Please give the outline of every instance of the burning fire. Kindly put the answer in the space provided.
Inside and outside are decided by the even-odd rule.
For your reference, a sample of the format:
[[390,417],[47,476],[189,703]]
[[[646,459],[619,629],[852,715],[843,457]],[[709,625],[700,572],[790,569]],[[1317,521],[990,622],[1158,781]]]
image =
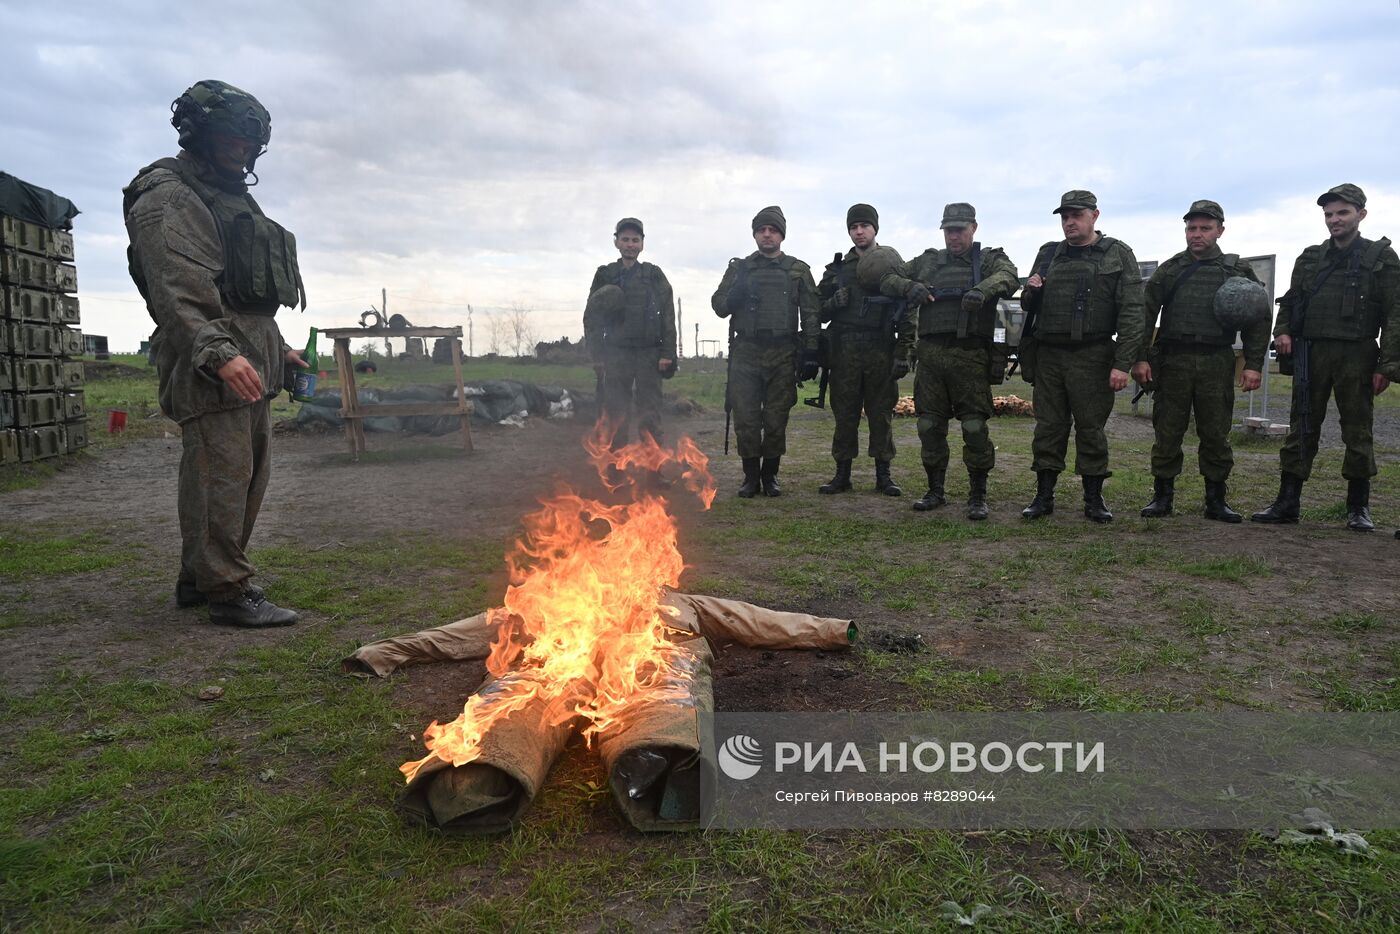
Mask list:
[[641,691],[684,689],[692,676],[678,657],[660,602],[664,588],[677,586],[684,564],[676,539],[676,525],[664,498],[643,488],[657,476],[674,477],[709,509],[717,491],[705,456],[689,438],[681,438],[673,450],[661,447],[648,437],[614,451],[609,448],[610,428],[602,425],[584,441],[591,462],[610,491],[630,489],[631,501],[613,506],[567,489],[541,501],[541,508],[524,518],[525,531],[506,560],[511,574],[499,620],[499,633],[486,663],[493,682],[469,698],[461,714],[450,724],[433,723],[423,732],[428,755],[399,767],[409,781],[434,758],[461,767],[477,758],[491,726],[538,700],[563,710],[555,723],[580,717],[587,722],[583,732],[588,741],[609,729],[632,697]]

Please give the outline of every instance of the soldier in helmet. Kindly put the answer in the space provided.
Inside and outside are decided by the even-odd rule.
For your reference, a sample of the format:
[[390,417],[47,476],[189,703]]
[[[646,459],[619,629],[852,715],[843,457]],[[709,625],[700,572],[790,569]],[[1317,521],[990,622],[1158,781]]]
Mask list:
[[726,390],[734,419],[737,444],[743,465],[744,480],[737,495],[752,499],[760,490],[769,498],[782,495],[777,476],[786,445],[786,426],[791,408],[797,403],[796,382],[815,378],[818,371],[819,301],[809,265],[781,251],[787,225],[780,206],[768,206],[756,213],[751,225],[757,250],[747,257],[732,259],[711,301],[717,316],[729,319],[730,345],[729,378]]
[[1289,432],[1280,453],[1281,475],[1278,495],[1271,505],[1250,517],[1254,522],[1295,524],[1299,519],[1301,489],[1311,470],[1329,397],[1335,397],[1345,449],[1342,472],[1348,482],[1347,527],[1356,531],[1374,531],[1369,509],[1370,478],[1377,474],[1372,438],[1374,397],[1384,391],[1392,379],[1400,379],[1400,260],[1386,237],[1373,241],[1359,235],[1359,225],[1367,214],[1365,193],[1355,184],[1341,184],[1316,199],[1331,237],[1326,242],[1306,249],[1295,263],[1290,287],[1282,300],[1274,332],[1281,368],[1292,365],[1293,393]]
[[944,208],[941,224],[946,248],[929,248],[898,274],[887,275],[881,285],[886,294],[906,296],[918,310],[917,372],[915,382],[915,404],[928,489],[912,508],[923,512],[945,505],[945,478],[950,456],[947,438],[950,419],[959,418],[964,441],[963,459],[969,474],[968,519],[981,520],[988,518],[987,479],[996,459],[987,424],[993,413],[990,385],[1004,380],[1004,357],[992,353],[998,299],[1008,298],[1020,287],[1016,268],[1001,248],[985,248],[974,239],[977,229],[975,207],[968,203],[951,203]]
[[[1137,382],[1154,387],[1153,418],[1155,437],[1151,455],[1154,495],[1139,514],[1156,519],[1172,514],[1175,480],[1183,468],[1182,441],[1193,413],[1199,439],[1198,464],[1205,483],[1205,519],[1236,523],[1243,517],[1228,506],[1226,484],[1234,463],[1229,434],[1233,423],[1235,358],[1233,345],[1237,331],[1243,337],[1244,365],[1238,385],[1247,392],[1259,388],[1268,343],[1269,311],[1266,294],[1249,264],[1236,254],[1223,254],[1216,243],[1225,230],[1223,210],[1215,201],[1197,200],[1184,216],[1186,248],[1159,266],[1145,287],[1145,331],[1148,336],[1132,374]],[[1262,301],[1254,307],[1263,313],[1238,319],[1215,313],[1221,287],[1236,277],[1256,284]]]
[[612,445],[619,448],[630,439],[629,413],[638,430],[660,443],[661,380],[675,374],[677,355],[677,337],[672,287],[659,266],[637,260],[645,245],[642,221],[629,217],[617,222],[614,242],[621,259],[597,268],[584,315],[585,342],[601,387],[600,408],[613,433]]
[[[858,431],[863,410],[869,427],[868,453],[875,461],[875,488],[886,495],[899,496],[903,492],[891,476],[891,463],[895,453],[892,427],[893,410],[898,398],[898,381],[909,372],[908,355],[914,339],[904,301],[878,293],[879,275],[858,276],[858,263],[895,265],[903,262],[897,252],[876,242],[880,219],[875,208],[867,204],[855,204],[847,211],[847,229],[854,247],[843,255],[839,253],[825,271],[817,290],[821,299],[821,321],[826,324],[831,408],[835,424],[831,451],[837,467],[833,479],[818,488],[821,493],[834,494],[852,490],[851,469],[859,448]],[[868,289],[861,279],[874,282],[875,289]]]
[[1056,480],[1065,467],[1065,454],[1072,425],[1076,442],[1076,471],[1083,479],[1084,515],[1095,523],[1111,522],[1112,516],[1103,498],[1103,482],[1110,476],[1105,425],[1112,411],[1115,393],[1127,386],[1130,370],[1138,358],[1144,325],[1143,290],[1137,259],[1129,246],[1094,229],[1099,213],[1094,193],[1083,190],[1066,191],[1054,213],[1060,215],[1065,239],[1041,247],[1022,295],[1022,305],[1035,319],[1034,409],[1033,468],[1037,474],[1037,495],[1021,514],[1030,520],[1053,513]]
[[181,153],[143,168],[124,190],[124,216],[130,239],[129,270],[157,326],[150,342],[158,373],[161,409],[183,429],[178,502],[182,549],[175,600],[180,607],[208,603],[212,622],[247,627],[290,625],[299,619],[295,612],[274,605],[252,581],[255,570],[245,552],[272,468],[269,402],[281,390],[285,364],[308,365],[283,340],[274,317],[280,306],[306,305],[292,234],[266,217],[249,193],[247,179],[270,138],[270,115],[251,94],[223,82],[208,80],[194,84],[171,105]]

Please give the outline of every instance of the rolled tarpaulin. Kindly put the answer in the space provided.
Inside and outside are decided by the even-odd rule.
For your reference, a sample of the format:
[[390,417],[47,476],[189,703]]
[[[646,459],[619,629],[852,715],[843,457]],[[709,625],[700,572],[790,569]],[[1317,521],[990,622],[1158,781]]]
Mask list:
[[641,831],[678,831],[696,829],[700,826],[701,748],[699,733],[699,713],[713,711],[712,653],[704,637],[678,642],[672,673],[658,683],[630,696],[617,721],[598,737],[598,748],[618,807],[632,826]]
[[747,647],[781,649],[836,649],[848,647],[856,638],[857,628],[853,620],[774,610],[737,600],[667,591],[662,602],[676,609],[679,614],[672,619],[672,625],[702,634],[713,643],[736,642]]
[[432,661],[462,661],[486,658],[498,632],[500,621],[507,617],[504,608],[493,608],[482,613],[431,629],[378,641],[362,646],[341,662],[342,670],[349,673],[367,673],[384,678],[401,666]]
[[[576,692],[567,691],[563,694],[543,695],[529,699],[524,706],[493,724],[481,739],[479,756],[467,764],[456,766],[435,757],[417,772],[402,795],[399,806],[407,821],[453,834],[502,833],[511,829],[529,806],[578,723],[572,712],[578,700]],[[477,693],[486,705],[506,696],[529,676],[511,671],[499,679],[488,682]]]

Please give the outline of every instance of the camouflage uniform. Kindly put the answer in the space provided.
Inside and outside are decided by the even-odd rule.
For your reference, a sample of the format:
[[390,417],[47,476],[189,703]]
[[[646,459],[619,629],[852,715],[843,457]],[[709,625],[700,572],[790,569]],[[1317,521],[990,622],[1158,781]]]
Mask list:
[[[1377,473],[1372,436],[1374,410],[1373,373],[1400,380],[1400,259],[1385,237],[1375,242],[1358,235],[1344,252],[1331,241],[1305,249],[1295,263],[1289,290],[1281,301],[1274,334],[1292,336],[1298,369],[1294,376],[1290,429],[1280,453],[1281,489],[1275,504],[1251,518],[1265,522],[1297,522],[1299,493],[1311,470],[1329,397],[1335,397],[1345,449],[1342,474],[1348,481],[1348,527],[1368,531],[1373,528],[1369,514],[1369,481]],[[1347,184],[1333,189],[1318,199],[1319,206],[1339,199],[1364,209],[1366,198],[1359,187]],[[1301,332],[1296,334],[1291,315],[1300,302],[1305,303]],[[1300,351],[1308,358],[1305,393]]]
[[765,476],[775,476],[779,460],[786,450],[786,426],[790,410],[796,403],[796,377],[800,352],[815,357],[819,336],[819,302],[809,265],[786,254],[771,259],[756,251],[744,259],[732,259],[712,300],[712,306],[719,317],[730,317],[730,359],[727,392],[732,412],[738,451],[747,468],[762,458]]
[[[183,542],[179,583],[195,587],[216,604],[237,598],[255,571],[245,552],[271,472],[269,402],[282,388],[287,348],[274,317],[276,306],[252,311],[232,299],[225,284],[226,254],[221,229],[208,203],[215,203],[221,214],[234,211],[260,212],[242,184],[231,184],[185,151],[178,156],[179,172],[165,160],[146,169],[125,189],[125,220],[131,243],[130,265],[157,326],[150,342],[159,377],[161,411],[182,426],[183,454],[180,467],[178,508]],[[237,396],[216,374],[219,369],[241,354],[255,367],[266,391],[264,399],[251,405]]]
[[[947,437],[951,418],[960,420],[964,442],[963,461],[971,475],[984,474],[993,469],[996,455],[987,424],[993,413],[991,390],[991,347],[996,325],[997,301],[1012,296],[1019,287],[1018,270],[1002,250],[976,244],[959,256],[946,249],[930,248],[908,263],[902,273],[886,276],[881,288],[888,294],[906,295],[915,282],[924,284],[937,299],[921,304],[918,315],[917,365],[914,396],[923,463],[929,475],[930,489],[940,490],[951,457]],[[984,295],[979,311],[963,313],[962,294],[975,289]]]
[[[1161,264],[1146,284],[1144,331],[1148,335],[1141,358],[1152,365],[1154,442],[1151,455],[1151,468],[1158,494],[1142,515],[1149,516],[1170,514],[1172,482],[1183,468],[1183,440],[1194,411],[1198,440],[1198,465],[1207,487],[1207,517],[1238,522],[1238,515],[1224,505],[1224,486],[1234,466],[1229,436],[1233,422],[1235,391],[1234,336],[1242,332],[1245,370],[1262,371],[1269,341],[1267,318],[1240,331],[1223,327],[1213,312],[1215,293],[1228,278],[1241,277],[1260,282],[1248,262],[1213,245],[1199,259],[1185,249]],[[1196,202],[1193,213],[1223,221],[1223,213],[1214,202]]]
[[644,431],[659,442],[662,438],[660,424],[663,379],[657,367],[660,359],[676,360],[677,338],[672,288],[660,267],[637,260],[629,270],[621,259],[598,267],[590,287],[590,295],[605,285],[617,285],[623,292],[623,312],[613,321],[585,314],[584,325],[585,341],[592,363],[604,365],[602,409],[615,428],[613,444],[618,447],[630,440],[629,411],[640,433]]
[[[898,382],[892,377],[895,360],[906,360],[914,340],[909,315],[903,303],[867,291],[856,278],[856,269],[860,256],[854,248],[826,267],[817,291],[821,300],[821,321],[827,324],[830,405],[835,422],[831,454],[838,463],[854,460],[859,453],[858,432],[863,410],[869,427],[868,454],[878,462],[890,462],[895,454],[892,427],[894,405],[898,400]],[[836,302],[838,289],[846,289],[847,299],[843,305]]]

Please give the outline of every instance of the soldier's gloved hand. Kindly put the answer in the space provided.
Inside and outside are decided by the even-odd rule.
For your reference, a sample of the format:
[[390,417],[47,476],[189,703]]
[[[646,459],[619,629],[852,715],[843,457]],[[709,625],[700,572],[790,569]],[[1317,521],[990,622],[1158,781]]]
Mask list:
[[911,284],[906,291],[906,298],[911,302],[915,304],[920,304],[930,301],[931,295],[929,289],[923,283],[915,281]]
[[972,313],[979,311],[985,302],[985,297],[983,292],[978,289],[970,289],[963,294],[961,301],[961,310],[965,312]]
[[727,295],[725,303],[726,307],[731,313],[736,312],[744,308],[747,302],[747,290],[741,289],[736,286],[732,286]]
[[901,358],[895,360],[892,370],[892,376],[893,380],[898,381],[908,375],[910,368],[908,360]]
[[833,308],[838,309],[846,307],[849,302],[849,290],[844,287],[839,287],[833,294],[830,300]]
[[671,379],[676,373],[678,369],[678,359],[674,358],[666,359],[663,358],[658,361],[658,370],[662,379]]
[[817,378],[820,369],[819,354],[813,350],[805,350],[801,353],[798,381],[804,382]]

